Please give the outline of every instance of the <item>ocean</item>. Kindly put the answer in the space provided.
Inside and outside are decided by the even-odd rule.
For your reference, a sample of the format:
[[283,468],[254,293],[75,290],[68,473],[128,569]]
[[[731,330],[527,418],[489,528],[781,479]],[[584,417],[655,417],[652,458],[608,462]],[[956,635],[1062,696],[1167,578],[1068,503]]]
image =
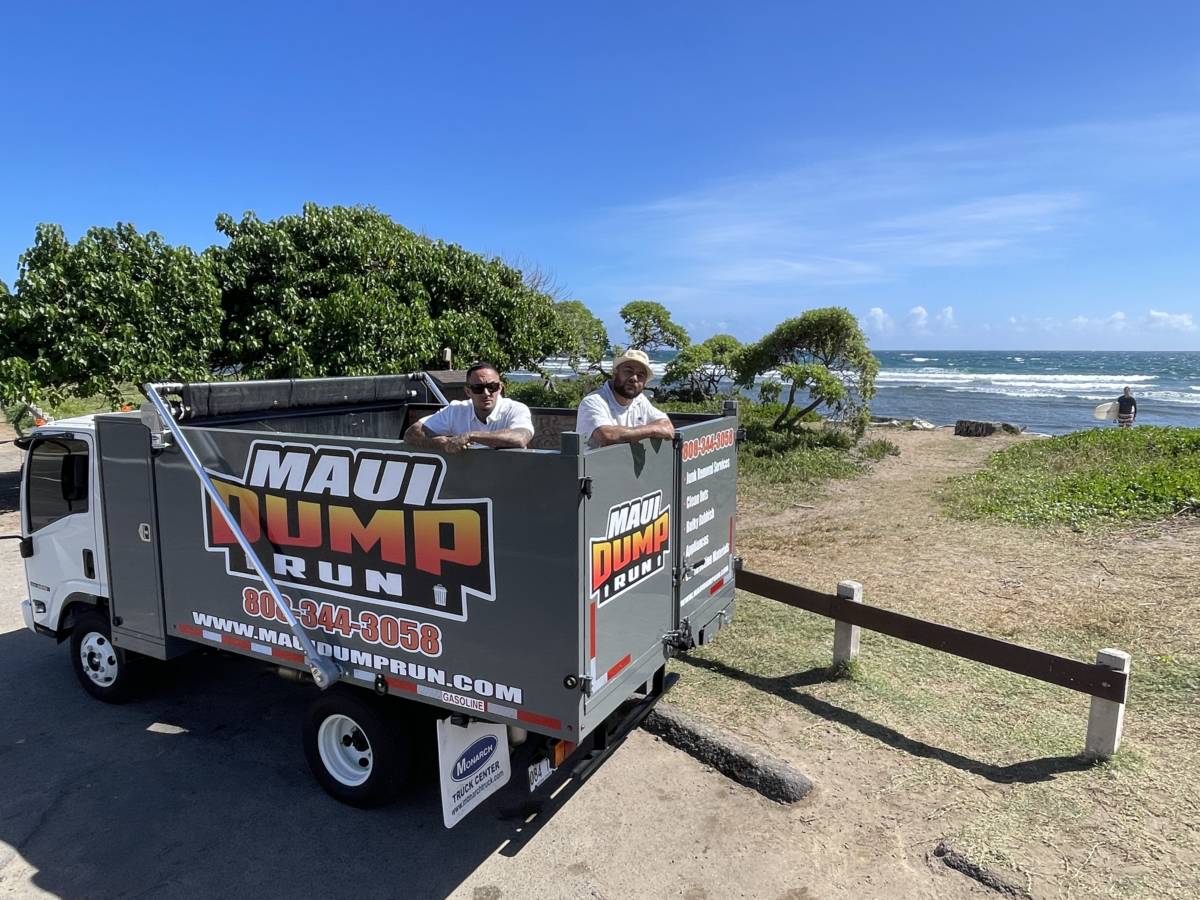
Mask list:
[[1200,352],[1050,351],[875,351],[881,367],[872,415],[923,418],[940,425],[964,418],[1013,422],[1035,432],[1059,434],[1092,427],[1113,427],[1092,417],[1092,410],[1099,403],[1116,399],[1128,385],[1138,402],[1138,423],[1200,427]]
[[[901,418],[921,418],[942,425],[965,419],[1013,422],[1035,432],[1059,434],[1092,427],[1113,427],[1092,417],[1092,409],[1101,402],[1115,400],[1128,385],[1138,402],[1138,423],[1200,427],[1200,352],[1048,351],[958,351],[914,350],[910,351],[875,351],[881,367],[871,414]],[[652,367],[660,378],[673,352],[651,353]],[[547,368],[560,375],[568,372],[563,361],[551,361]]]

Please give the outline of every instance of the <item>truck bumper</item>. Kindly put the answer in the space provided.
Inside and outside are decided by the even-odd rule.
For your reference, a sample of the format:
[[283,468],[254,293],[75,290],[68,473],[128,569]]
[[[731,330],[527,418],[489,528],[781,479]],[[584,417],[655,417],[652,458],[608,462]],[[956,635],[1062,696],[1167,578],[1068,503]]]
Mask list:
[[36,629],[33,616],[33,612],[31,600],[27,599],[21,602],[21,608],[24,624],[26,628],[36,633]]

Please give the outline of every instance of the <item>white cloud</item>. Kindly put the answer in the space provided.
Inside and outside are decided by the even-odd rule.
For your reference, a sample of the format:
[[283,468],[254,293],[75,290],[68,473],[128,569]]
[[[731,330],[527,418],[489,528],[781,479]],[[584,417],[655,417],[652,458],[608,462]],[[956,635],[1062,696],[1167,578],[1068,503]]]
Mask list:
[[1067,192],[1042,192],[993,195],[965,202],[931,206],[921,211],[873,223],[855,249],[870,254],[880,254],[894,265],[942,267],[987,263],[1015,252],[1035,238],[1068,226],[1087,203],[1082,194]]
[[811,281],[829,285],[856,284],[879,280],[880,271],[877,266],[848,259],[815,257],[795,258],[759,258],[749,257],[725,261],[700,270],[699,275],[702,280],[747,285],[765,285],[794,283],[798,281]]
[[1058,318],[1051,316],[1043,316],[1031,317],[1023,315],[1018,317],[1010,315],[1008,322],[1010,329],[1013,333],[1025,335],[1033,333],[1052,334],[1062,330],[1063,322]]
[[1077,315],[1070,320],[1070,324],[1076,331],[1105,332],[1122,332],[1129,326],[1129,319],[1123,311],[1116,311],[1106,317],[1090,317],[1082,315]]
[[928,326],[929,318],[927,310],[922,306],[919,305],[910,309],[907,320],[909,329],[913,334],[926,334],[928,331]]
[[[759,333],[800,306],[845,301],[831,287],[901,283],[910,303],[865,314],[862,323],[874,333],[959,334],[982,327],[973,312],[968,323],[958,322],[963,307],[943,306],[950,297],[936,293],[945,282],[923,283],[929,270],[1001,265],[1019,270],[1024,260],[1072,257],[1093,229],[1104,227],[1106,207],[1126,186],[1142,184],[1150,171],[1160,184],[1191,177],[1200,163],[1200,115],[1091,123],[965,137],[952,134],[877,151],[815,141],[776,148],[789,157],[774,171],[750,170],[598,212],[583,234],[593,263],[586,283],[573,285],[601,307],[616,308],[635,295],[686,308],[696,319],[729,319],[736,332]],[[1189,333],[1200,332],[1200,314],[1141,312],[1118,318],[1090,313],[1072,320],[1062,302],[1012,298],[1013,321],[994,320],[996,334],[1017,328],[1077,332],[1081,336]],[[882,293],[858,300],[881,302]],[[671,288],[654,294],[652,283]]]
[[1148,317],[1149,327],[1156,330],[1164,330],[1190,332],[1197,331],[1197,326],[1191,313],[1183,313],[1173,314],[1150,309]]
[[886,335],[890,334],[894,331],[895,325],[894,320],[881,307],[873,307],[868,312],[866,317],[868,325],[868,331],[878,335]]

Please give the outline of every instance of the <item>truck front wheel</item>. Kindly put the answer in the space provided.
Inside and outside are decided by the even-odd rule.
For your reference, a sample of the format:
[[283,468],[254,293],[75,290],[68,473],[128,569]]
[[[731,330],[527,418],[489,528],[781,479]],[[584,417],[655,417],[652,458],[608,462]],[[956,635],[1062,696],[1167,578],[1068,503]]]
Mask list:
[[108,617],[99,610],[89,610],[76,618],[70,641],[72,666],[78,679],[85,690],[94,697],[108,703],[120,703],[129,699],[133,693],[134,678],[130,671],[130,661],[126,652],[112,644]]
[[387,715],[382,702],[371,696],[361,696],[361,689],[336,686],[314,699],[306,715],[303,730],[305,755],[315,778],[325,791],[338,800],[352,806],[364,808],[380,806],[394,799],[408,778],[411,764],[410,741],[400,728],[395,718]]

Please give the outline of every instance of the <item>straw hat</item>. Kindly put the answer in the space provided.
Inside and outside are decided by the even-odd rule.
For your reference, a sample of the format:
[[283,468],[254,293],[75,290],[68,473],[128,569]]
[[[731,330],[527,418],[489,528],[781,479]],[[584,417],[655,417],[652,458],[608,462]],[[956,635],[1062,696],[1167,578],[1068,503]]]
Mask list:
[[615,358],[613,362],[613,369],[614,373],[620,365],[627,362],[635,364],[644,370],[645,376],[645,381],[648,383],[653,377],[653,372],[650,366],[647,354],[640,350],[636,349],[629,349],[624,351],[621,355]]

